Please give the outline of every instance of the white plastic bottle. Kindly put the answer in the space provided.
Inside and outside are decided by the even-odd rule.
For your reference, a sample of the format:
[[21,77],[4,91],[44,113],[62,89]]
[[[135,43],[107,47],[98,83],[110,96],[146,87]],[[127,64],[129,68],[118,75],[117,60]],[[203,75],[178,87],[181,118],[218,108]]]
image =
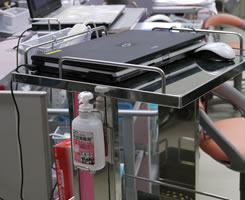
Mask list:
[[73,161],[75,166],[82,169],[86,169],[90,171],[94,172],[101,169],[105,166],[105,148],[104,141],[103,126],[101,120],[97,116],[96,112],[92,112],[93,110],[93,105],[88,102],[93,98],[93,94],[89,92],[82,92],[78,95],[79,103],[84,103],[79,106],[79,116],[75,118],[72,122],[72,134],[73,156]]

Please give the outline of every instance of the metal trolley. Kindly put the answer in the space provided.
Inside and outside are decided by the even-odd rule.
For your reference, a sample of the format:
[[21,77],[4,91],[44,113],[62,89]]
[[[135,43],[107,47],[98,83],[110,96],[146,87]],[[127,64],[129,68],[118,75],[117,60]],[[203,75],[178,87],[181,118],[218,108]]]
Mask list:
[[[205,94],[217,86],[238,75],[245,69],[245,63],[242,54],[236,57],[233,63],[218,69],[215,73],[208,71],[205,67],[210,64],[210,61],[199,63],[194,60],[183,61],[171,64],[176,69],[175,76],[168,75],[160,68],[94,60],[65,57],[61,58],[59,64],[59,76],[55,77],[44,76],[41,74],[36,74],[12,72],[14,81],[22,83],[47,87],[67,90],[70,101],[69,110],[70,116],[74,116],[72,100],[74,91],[90,91],[96,95],[102,95],[95,92],[95,88],[99,85],[105,85],[109,90],[103,94],[106,100],[105,110],[106,116],[105,128],[110,141],[108,145],[109,149],[105,168],[97,172],[93,175],[94,183],[94,199],[106,200],[110,199],[116,200],[127,199],[125,200],[148,199],[181,199],[185,199],[185,195],[189,199],[197,199],[199,195],[205,195],[213,199],[227,199],[227,198],[203,192],[197,191],[198,177],[198,160],[199,156],[198,151],[198,99]],[[101,64],[109,66],[138,68],[152,72],[143,74],[120,85],[106,85],[88,81],[79,81],[64,79],[62,75],[62,65],[65,60],[71,60],[83,63]],[[135,116],[142,117],[158,116],[159,146],[158,150],[153,154],[142,145],[143,153],[136,150],[135,145],[135,140],[132,122]],[[120,99],[136,102],[152,103],[158,105],[158,111],[143,111],[139,110],[125,111],[118,111],[117,101]],[[150,155],[152,160],[156,157],[159,174],[153,179],[151,175],[143,176],[139,171],[139,163],[143,164],[143,159]],[[74,175],[75,199],[80,199],[79,188],[78,169],[74,169]],[[124,117],[124,126],[128,127],[122,138],[119,136],[118,125],[118,120],[119,116]],[[120,151],[123,150],[124,164],[124,172],[120,174]],[[183,29],[183,31],[201,31],[203,30]],[[217,67],[215,63],[212,63],[213,67]],[[160,123],[162,118],[165,123]],[[122,149],[119,143],[123,143]],[[26,51],[26,61],[28,60]],[[188,70],[182,70],[187,67]],[[180,70],[180,74],[176,72]]]

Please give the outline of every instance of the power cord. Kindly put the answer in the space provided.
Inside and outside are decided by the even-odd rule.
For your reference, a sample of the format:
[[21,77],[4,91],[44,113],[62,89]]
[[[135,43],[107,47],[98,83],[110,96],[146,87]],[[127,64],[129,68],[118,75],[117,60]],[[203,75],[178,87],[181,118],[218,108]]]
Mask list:
[[[15,97],[13,90],[13,79],[11,79],[10,84],[11,95],[16,109],[17,115],[17,139],[19,151],[20,163],[20,170],[21,172],[20,177],[21,181],[20,186],[20,199],[23,200],[24,200],[23,194],[24,178],[23,158],[23,154],[21,141],[20,136],[20,114],[19,110]],[[20,67],[24,67],[28,68],[32,70],[35,70],[36,68],[37,67],[25,64],[19,65],[18,62],[18,56],[19,46],[21,39],[26,32],[32,29],[30,28],[22,32],[20,36],[19,37],[17,45],[15,48],[16,48],[16,66],[17,66],[15,70],[16,72],[20,72],[18,71]],[[51,193],[50,200],[53,200],[54,192],[57,185],[57,181],[53,188]],[[0,200],[4,200],[4,199],[0,197]]]
[[19,68],[24,67],[32,71],[36,70],[37,68],[37,66],[25,64],[22,64],[18,66],[15,70],[15,71],[19,73],[18,69],[19,71]]
[[[20,186],[20,199],[23,200],[24,200],[23,193],[24,179],[24,175],[23,158],[23,154],[21,141],[20,134],[20,114],[18,106],[13,90],[13,79],[11,79],[10,84],[11,95],[16,109],[17,115],[17,140],[19,152],[20,162],[20,173],[21,171],[20,177],[21,181]],[[52,190],[50,200],[53,200],[53,197],[55,189],[57,185],[57,182]],[[18,69],[23,66],[27,67],[29,66],[24,64],[19,66],[14,70],[18,72]],[[0,200],[4,200],[4,199],[0,197]]]
[[[14,95],[13,88],[13,79],[11,79],[10,84],[11,95],[16,109],[17,115],[17,139],[19,152],[20,162],[20,197],[21,200],[24,200],[23,193],[24,177],[23,160],[22,146],[20,138],[20,114],[18,106]],[[27,30],[23,31],[19,37],[16,50],[16,67],[15,71],[19,72],[18,71],[18,69],[23,66],[26,66],[24,65],[18,65],[18,53],[20,41],[23,36],[27,31],[32,30],[30,29],[25,29]]]
[[18,106],[14,95],[13,88],[13,81],[11,78],[10,84],[10,88],[13,101],[16,109],[17,115],[17,139],[19,151],[20,163],[20,168],[21,172],[20,177],[21,181],[20,186],[20,199],[23,200],[24,200],[23,195],[23,188],[24,178],[23,161],[22,146],[20,138],[20,114]]
[[21,33],[18,39],[17,45],[16,48],[16,66],[18,67],[19,66],[18,61],[18,59],[19,47],[21,39],[25,33],[33,29],[30,28],[28,29],[27,29]]
[[50,200],[53,200],[54,194],[54,192],[57,186],[57,182],[56,182],[51,192]]
[[[19,49],[19,47],[21,39],[26,32],[31,30],[31,28],[27,29],[21,33],[19,37],[18,38],[17,46],[12,49],[15,49],[16,47],[16,72],[19,67],[18,61],[19,57],[18,59]],[[16,91],[18,88],[18,84],[16,84]]]

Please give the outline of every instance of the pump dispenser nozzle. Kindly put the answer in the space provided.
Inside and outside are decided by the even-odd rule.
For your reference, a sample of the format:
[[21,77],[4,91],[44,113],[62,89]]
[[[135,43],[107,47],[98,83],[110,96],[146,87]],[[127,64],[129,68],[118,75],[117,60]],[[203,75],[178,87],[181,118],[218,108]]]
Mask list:
[[79,111],[91,111],[93,109],[93,105],[89,103],[89,100],[93,99],[93,94],[90,92],[84,91],[86,92],[81,92],[78,96],[79,103],[83,103],[79,106]]

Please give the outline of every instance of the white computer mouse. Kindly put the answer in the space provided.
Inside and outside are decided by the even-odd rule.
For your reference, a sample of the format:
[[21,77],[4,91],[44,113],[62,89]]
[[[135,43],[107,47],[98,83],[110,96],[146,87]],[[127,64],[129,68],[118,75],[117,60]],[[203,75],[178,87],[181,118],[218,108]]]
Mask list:
[[172,21],[168,16],[161,14],[157,14],[155,15],[154,15],[146,19],[144,22],[166,22],[171,23]]
[[[87,36],[77,35],[78,36],[71,37],[64,40],[63,44],[60,45],[60,49],[61,48],[69,46],[74,45],[87,40],[91,38],[90,37],[88,34]],[[85,32],[86,30],[87,32],[89,28],[84,24],[75,24],[67,34],[67,36],[70,36]]]
[[88,30],[88,27],[84,24],[75,24],[68,33],[68,35],[72,35],[84,32]]
[[233,49],[227,44],[222,42],[211,42],[213,43],[208,43],[199,48],[195,50],[195,54],[196,53],[201,56],[200,57],[204,58],[208,60],[219,61],[231,60],[235,58],[235,53]]

